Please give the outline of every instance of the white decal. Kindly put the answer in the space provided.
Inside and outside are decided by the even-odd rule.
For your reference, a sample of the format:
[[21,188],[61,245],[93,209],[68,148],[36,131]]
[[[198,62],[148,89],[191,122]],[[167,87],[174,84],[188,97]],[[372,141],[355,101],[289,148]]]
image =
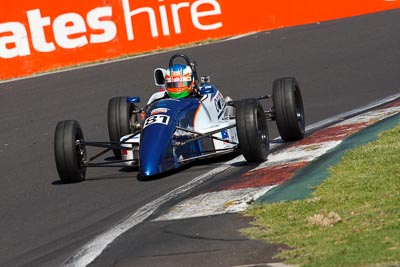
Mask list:
[[150,125],[155,124],[161,124],[168,125],[168,124],[170,120],[170,116],[166,115],[154,115],[149,117],[145,120],[143,128],[145,128]]
[[[42,10],[38,8],[26,11],[27,24],[18,21],[4,22],[0,23],[0,58],[7,59],[17,57],[28,56],[35,52],[48,53],[56,51],[59,47],[65,49],[75,49],[93,44],[106,43],[110,42],[116,38],[120,30],[125,31],[127,40],[130,41],[135,40],[135,27],[144,27],[136,24],[144,17],[147,21],[149,33],[152,37],[178,35],[184,32],[189,35],[187,26],[184,30],[181,26],[185,22],[183,17],[190,17],[189,23],[196,29],[202,31],[210,31],[224,27],[221,19],[222,11],[220,3],[216,0],[199,0],[168,4],[164,4],[164,0],[158,0],[158,7],[148,6],[133,6],[133,0],[122,0],[122,10],[117,9],[119,14],[113,15],[113,6],[96,7],[85,14],[74,12],[67,12],[60,14],[43,14]],[[121,17],[125,20],[124,29],[117,28],[117,19]],[[211,23],[209,18],[213,18]]]
[[220,113],[223,108],[225,107],[225,101],[221,93],[219,93],[214,99],[215,108],[218,114],[219,113]]
[[[183,2],[176,4],[171,4],[170,7],[163,5],[159,6],[158,10],[148,7],[142,7],[131,10],[130,0],[122,0],[126,29],[126,31],[128,40],[134,40],[135,38],[133,21],[135,16],[144,14],[148,17],[152,37],[159,37],[158,24],[159,20],[161,23],[162,34],[165,36],[170,36],[169,22],[171,18],[174,29],[174,34],[182,34],[181,23],[181,19],[180,14],[189,11],[193,26],[199,30],[205,31],[214,30],[222,27],[223,25],[221,21],[211,24],[201,23],[200,19],[208,17],[220,15],[222,14],[221,7],[217,0],[198,0],[191,4],[190,2]],[[163,0],[158,0],[159,2],[163,2]]]
[[68,13],[59,16],[54,20],[53,25],[53,30],[55,39],[59,46],[66,49],[71,49],[84,46],[88,44],[88,41],[85,35],[87,30],[85,22],[83,18],[79,14],[75,13]]
[[[30,48],[30,40],[34,50],[38,52],[47,53],[52,52],[56,50],[56,44],[60,47],[66,49],[72,49],[96,43],[104,43],[112,41],[117,35],[117,26],[111,19],[113,12],[111,7],[99,7],[91,10],[87,13],[86,18],[77,13],[72,12],[61,14],[52,21],[50,17],[42,14],[40,9],[30,10],[26,12],[28,22],[27,26],[19,22],[10,22],[0,23],[0,58],[6,59],[21,56],[28,56],[32,54]],[[54,40],[50,40],[50,36],[46,36],[46,29],[51,28],[54,35]],[[90,30],[95,30],[95,33],[89,34]],[[28,31],[30,31],[31,41],[28,36]]]
[[112,41],[117,35],[117,29],[116,24],[112,21],[104,19],[112,16],[112,7],[100,7],[90,11],[87,15],[87,21],[90,28],[97,31],[98,33],[90,35],[90,43],[104,43]]
[[50,26],[51,22],[50,17],[42,17],[40,9],[35,9],[37,10],[32,10],[27,12],[27,14],[28,20],[30,25],[36,25],[30,27],[31,36],[34,49],[39,52],[51,52],[56,50],[55,46],[53,42],[48,42],[46,39],[46,35],[44,29],[46,26]]
[[167,108],[158,108],[151,110],[151,115],[153,115],[161,113],[167,113],[169,109]]
[[[29,42],[26,30],[23,24],[18,22],[9,22],[0,24],[0,57],[6,59],[15,57],[20,56],[25,56],[30,55],[30,51]],[[2,33],[8,33],[8,35],[2,37]]]

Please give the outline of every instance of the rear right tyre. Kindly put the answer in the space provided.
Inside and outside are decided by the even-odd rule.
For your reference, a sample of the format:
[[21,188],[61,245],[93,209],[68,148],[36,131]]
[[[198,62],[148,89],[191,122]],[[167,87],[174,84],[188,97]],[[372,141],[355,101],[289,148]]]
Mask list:
[[295,141],[304,138],[305,130],[305,120],[303,103],[299,85],[295,78],[289,77],[283,77],[275,80],[273,84],[273,105],[274,115],[281,138],[285,141]]

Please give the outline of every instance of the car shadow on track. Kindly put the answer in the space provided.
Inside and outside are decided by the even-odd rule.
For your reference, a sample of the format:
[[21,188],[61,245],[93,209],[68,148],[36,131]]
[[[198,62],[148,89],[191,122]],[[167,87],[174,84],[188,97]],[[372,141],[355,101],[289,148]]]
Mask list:
[[[222,164],[227,162],[241,155],[242,154],[239,152],[229,154],[218,156],[220,157],[207,158],[188,163],[176,169],[165,172],[161,174],[148,177],[141,177],[138,167],[114,167],[119,168],[117,172],[104,175],[91,177],[87,177],[83,182],[91,182],[103,180],[133,179],[137,178],[136,179],[141,182],[150,182],[162,179],[185,171],[195,167],[200,168],[204,167],[206,171],[210,169],[210,165],[215,164]],[[277,140],[276,139],[269,141],[273,144],[275,144],[274,148],[269,150],[271,154],[278,150],[291,145],[291,144],[295,142],[283,142],[279,139]],[[243,160],[231,163],[232,167],[242,167],[246,170],[255,166],[260,163],[248,163],[244,158]],[[56,180],[51,183],[56,186],[71,184],[69,183],[65,183],[60,180]],[[110,162],[115,161],[115,157],[108,157],[103,160]]]
[[[91,182],[105,180],[116,180],[131,179],[135,179],[136,177],[136,175],[118,175],[120,174],[116,172],[116,173],[104,175],[102,176],[96,176],[87,178],[83,181],[82,182]],[[64,183],[64,182],[60,180],[56,180],[51,183],[51,184],[56,186],[65,185],[77,184],[81,183],[81,182],[69,183]]]
[[231,154],[223,155],[216,157],[211,158],[207,158],[188,163],[176,169],[171,170],[158,175],[153,176],[149,177],[142,177],[139,172],[137,175],[137,179],[142,182],[149,182],[165,178],[169,176],[183,172],[190,169],[194,167],[203,167],[206,169],[204,170],[209,170],[211,164],[220,164],[228,161],[231,160],[241,154],[237,153],[233,153]]

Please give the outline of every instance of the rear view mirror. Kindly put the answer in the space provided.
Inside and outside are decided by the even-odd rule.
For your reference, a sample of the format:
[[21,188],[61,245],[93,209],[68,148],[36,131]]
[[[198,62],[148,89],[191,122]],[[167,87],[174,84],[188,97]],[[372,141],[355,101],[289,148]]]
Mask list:
[[140,103],[140,97],[128,97],[127,99],[127,103]]
[[166,70],[162,68],[158,68],[154,70],[154,76],[155,84],[158,86],[165,86],[165,80]]
[[210,76],[201,76],[200,80],[201,84],[201,85],[208,84],[212,81],[211,80]]

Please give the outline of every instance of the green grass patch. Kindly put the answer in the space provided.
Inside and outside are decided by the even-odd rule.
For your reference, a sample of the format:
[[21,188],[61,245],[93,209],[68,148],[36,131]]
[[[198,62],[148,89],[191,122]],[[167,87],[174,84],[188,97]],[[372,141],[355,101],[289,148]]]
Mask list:
[[276,257],[285,259],[288,264],[299,264],[303,266],[386,266],[392,264],[400,264],[400,124],[394,128],[380,134],[377,140],[347,152],[339,164],[329,169],[330,175],[317,189],[309,199],[290,202],[284,202],[257,205],[247,211],[246,215],[255,216],[254,227],[242,230],[249,238],[265,240],[269,242],[286,244],[293,249],[280,252]]

